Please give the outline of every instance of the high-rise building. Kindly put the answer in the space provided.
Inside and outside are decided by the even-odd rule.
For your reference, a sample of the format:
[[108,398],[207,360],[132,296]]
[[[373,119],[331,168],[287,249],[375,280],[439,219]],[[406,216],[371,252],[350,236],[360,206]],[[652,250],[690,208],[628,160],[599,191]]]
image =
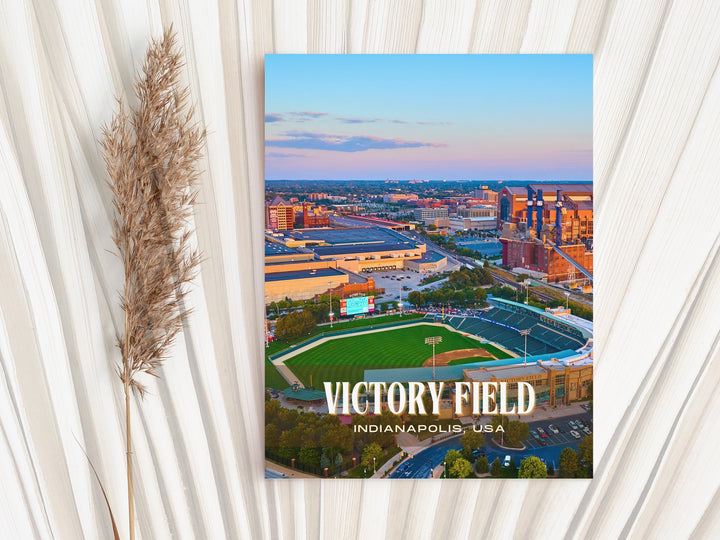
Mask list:
[[265,228],[273,230],[293,230],[295,218],[294,206],[277,195],[272,201],[266,204]]

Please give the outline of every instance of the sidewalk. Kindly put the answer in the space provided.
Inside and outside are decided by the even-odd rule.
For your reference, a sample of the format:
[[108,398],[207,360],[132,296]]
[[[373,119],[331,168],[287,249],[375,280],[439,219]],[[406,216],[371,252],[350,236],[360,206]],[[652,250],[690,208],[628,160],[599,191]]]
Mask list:
[[318,479],[319,477],[304,473],[300,471],[280,465],[270,461],[265,460],[265,467],[274,471],[280,472],[284,474],[290,478],[307,478]]
[[381,478],[384,472],[392,468],[393,463],[399,459],[400,452],[394,456],[393,456],[378,469],[376,471],[370,478]]

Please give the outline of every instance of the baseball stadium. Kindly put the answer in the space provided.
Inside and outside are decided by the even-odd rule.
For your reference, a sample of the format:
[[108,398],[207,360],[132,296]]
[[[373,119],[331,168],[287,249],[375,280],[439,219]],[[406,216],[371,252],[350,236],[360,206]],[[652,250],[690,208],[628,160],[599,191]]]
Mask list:
[[[564,308],[541,309],[499,298],[488,297],[490,307],[482,310],[469,310],[447,315],[443,313],[406,314],[405,318],[363,327],[324,332],[269,357],[270,361],[285,381],[285,398],[296,403],[306,401],[321,413],[322,403],[324,382],[348,381],[351,385],[360,381],[374,382],[447,381],[508,381],[512,390],[513,383],[528,381],[535,387],[538,405],[566,404],[587,397],[592,378],[593,349],[592,322],[576,317]],[[451,407],[444,407],[449,418],[453,415]],[[446,395],[447,403],[452,402],[452,395]]]

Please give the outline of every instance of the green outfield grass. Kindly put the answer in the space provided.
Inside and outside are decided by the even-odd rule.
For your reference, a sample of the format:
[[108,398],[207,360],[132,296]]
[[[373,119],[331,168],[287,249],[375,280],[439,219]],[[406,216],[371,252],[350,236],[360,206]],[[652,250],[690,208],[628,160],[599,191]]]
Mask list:
[[289,342],[282,342],[278,341],[272,342],[265,349],[265,387],[281,390],[285,389],[289,385],[271,362],[268,357],[282,351],[293,345],[299,343],[323,333],[327,333],[354,328],[369,327],[396,322],[422,318],[425,315],[414,313],[406,313],[402,317],[398,314],[357,319],[335,323],[331,329],[329,324],[318,326],[308,335]]
[[265,367],[265,387],[269,387],[278,390],[283,390],[288,388],[289,384],[282,376],[273,364],[269,362],[266,362]]
[[402,316],[398,314],[370,317],[338,322],[331,327],[328,323],[316,327],[306,336],[287,342],[276,341],[272,342],[266,347],[265,352],[266,358],[282,351],[295,344],[299,343],[323,333],[329,333],[354,328],[369,327],[386,324],[394,322],[406,321],[414,319],[421,319],[425,315],[417,313],[407,313]]
[[424,343],[424,338],[432,336],[441,336],[443,341],[436,346],[436,353],[460,349],[477,348],[482,346],[478,341],[441,327],[424,324],[419,326],[405,327],[374,333],[347,337],[329,341],[287,360],[286,363],[306,386],[321,388],[323,382],[347,381],[353,384],[363,379],[365,369],[377,369],[407,367],[418,367],[432,355],[432,347]]

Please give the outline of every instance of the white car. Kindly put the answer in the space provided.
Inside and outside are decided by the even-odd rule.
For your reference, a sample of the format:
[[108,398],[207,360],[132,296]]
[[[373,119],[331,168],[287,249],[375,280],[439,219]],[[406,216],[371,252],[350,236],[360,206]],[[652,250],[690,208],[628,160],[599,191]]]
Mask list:
[[589,435],[592,433],[590,429],[587,426],[583,428],[583,432]]
[[571,434],[574,438],[579,439],[581,438],[580,434],[575,430],[571,430]]
[[511,457],[510,455],[506,455],[504,461],[503,467],[510,467]]

